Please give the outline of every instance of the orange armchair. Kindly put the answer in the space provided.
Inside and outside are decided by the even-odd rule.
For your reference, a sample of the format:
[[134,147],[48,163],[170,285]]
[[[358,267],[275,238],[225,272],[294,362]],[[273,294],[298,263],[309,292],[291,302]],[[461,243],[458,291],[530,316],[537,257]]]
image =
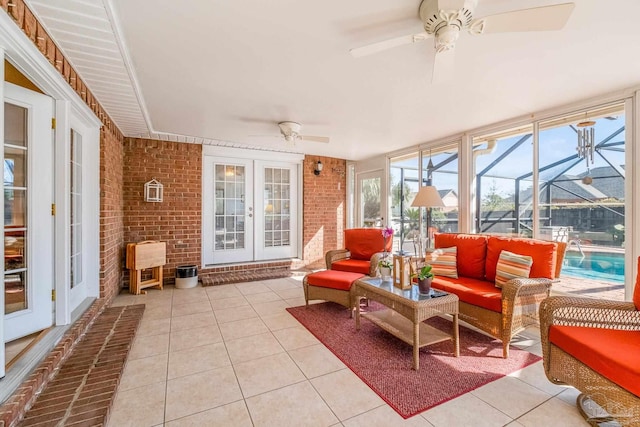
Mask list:
[[344,235],[345,249],[331,250],[326,253],[325,258],[326,266],[327,270],[334,270],[358,273],[364,274],[370,276],[375,276],[378,262],[384,251],[391,252],[392,244],[392,239],[384,240],[381,229],[375,228],[356,228],[345,230]]
[[[640,276],[637,277],[632,302],[611,301],[587,298],[558,296],[548,298],[540,304],[541,339],[545,374],[552,383],[572,385],[582,393],[577,400],[579,410],[588,421],[597,422],[614,419],[622,426],[640,426]],[[594,413],[592,401],[604,409],[609,414]],[[638,263],[640,269],[640,257]]]

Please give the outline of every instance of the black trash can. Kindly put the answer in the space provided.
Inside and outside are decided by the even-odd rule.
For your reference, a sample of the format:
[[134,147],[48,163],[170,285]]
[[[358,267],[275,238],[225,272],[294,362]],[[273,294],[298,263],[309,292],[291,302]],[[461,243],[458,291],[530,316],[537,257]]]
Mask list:
[[186,265],[176,267],[175,287],[179,289],[183,289],[196,287],[198,282],[197,269],[197,265]]

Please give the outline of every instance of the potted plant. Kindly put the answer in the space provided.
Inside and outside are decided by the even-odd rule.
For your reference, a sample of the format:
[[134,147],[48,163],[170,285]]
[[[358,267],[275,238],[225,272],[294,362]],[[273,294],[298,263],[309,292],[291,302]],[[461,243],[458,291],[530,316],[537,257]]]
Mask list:
[[391,275],[392,263],[388,258],[384,257],[378,262],[378,266],[382,280],[385,281],[390,279]]
[[420,294],[429,294],[430,292],[432,280],[435,275],[431,272],[432,266],[428,264],[424,264],[416,274],[414,275],[417,279]]

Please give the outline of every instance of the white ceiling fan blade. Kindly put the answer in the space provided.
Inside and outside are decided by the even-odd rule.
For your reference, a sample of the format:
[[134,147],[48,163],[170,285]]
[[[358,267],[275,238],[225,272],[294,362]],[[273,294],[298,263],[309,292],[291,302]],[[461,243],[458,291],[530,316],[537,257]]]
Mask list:
[[455,52],[454,48],[446,51],[435,54],[432,78],[432,83],[435,84],[447,82],[452,80],[455,69]]
[[300,135],[299,138],[304,141],[311,141],[325,143],[329,143],[330,141],[330,137],[314,136]]
[[484,24],[483,34],[491,33],[510,32],[543,31],[561,30],[565,25],[574,8],[575,3],[565,3],[556,5],[527,9],[518,10],[489,16],[483,18]]
[[352,49],[349,51],[352,56],[356,58],[372,54],[406,44],[409,44],[428,39],[433,36],[425,32],[402,36],[356,48]]

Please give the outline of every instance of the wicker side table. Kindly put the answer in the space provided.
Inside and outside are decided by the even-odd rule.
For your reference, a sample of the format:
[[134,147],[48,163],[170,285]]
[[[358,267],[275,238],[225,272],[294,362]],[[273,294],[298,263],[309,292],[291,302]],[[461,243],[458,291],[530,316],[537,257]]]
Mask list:
[[[416,285],[407,290],[396,289],[391,282],[384,282],[379,278],[371,278],[367,277],[354,282],[356,303],[356,329],[360,329],[360,316],[365,317],[370,321],[413,347],[413,368],[419,371],[419,351],[421,347],[452,339],[454,344],[454,353],[457,358],[459,353],[458,307],[459,300],[455,293],[433,298],[428,296],[420,295]],[[453,326],[451,335],[447,334],[421,322],[427,319],[440,314],[448,314],[453,316]],[[359,298],[367,298],[385,305],[389,309],[366,313],[360,313]]]

